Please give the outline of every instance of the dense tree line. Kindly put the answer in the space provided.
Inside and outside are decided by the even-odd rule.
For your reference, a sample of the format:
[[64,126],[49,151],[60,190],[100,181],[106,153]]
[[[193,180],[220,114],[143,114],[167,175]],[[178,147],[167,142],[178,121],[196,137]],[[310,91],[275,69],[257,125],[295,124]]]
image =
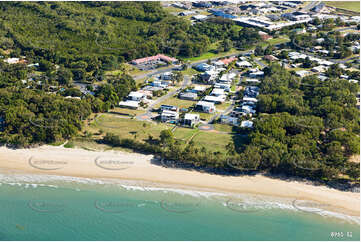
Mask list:
[[214,18],[206,22],[193,25],[188,21],[170,14],[161,7],[159,2],[104,2],[100,3],[90,2],[1,2],[0,7],[0,31],[2,38],[0,38],[0,47],[4,49],[13,49],[12,55],[26,55],[30,60],[42,61],[42,68],[47,69],[51,67],[50,63],[61,65],[71,70],[73,79],[77,81],[83,81],[95,79],[101,71],[115,69],[120,63],[134,59],[159,53],[180,57],[189,57],[198,56],[209,50],[212,43],[228,39],[232,41],[231,47],[246,48],[260,40],[257,31],[250,29],[239,30],[235,26],[234,22],[218,18]]

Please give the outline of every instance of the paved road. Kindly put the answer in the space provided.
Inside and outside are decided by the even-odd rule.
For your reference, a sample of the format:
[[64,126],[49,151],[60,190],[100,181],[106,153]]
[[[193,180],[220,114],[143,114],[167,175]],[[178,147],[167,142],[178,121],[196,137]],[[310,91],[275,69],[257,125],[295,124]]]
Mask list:
[[308,4],[308,5],[301,9],[301,11],[309,12],[307,11],[309,11],[314,7],[320,3],[322,2],[318,1],[314,1],[316,2],[312,2]]
[[173,91],[169,92],[165,95],[160,97],[150,104],[147,108],[145,113],[138,115],[135,117],[139,120],[150,120],[151,116],[151,112],[154,106],[164,101],[178,93],[182,91],[181,90],[185,89],[190,83],[191,85],[191,77],[187,75],[184,76],[184,80],[182,83],[181,87]]

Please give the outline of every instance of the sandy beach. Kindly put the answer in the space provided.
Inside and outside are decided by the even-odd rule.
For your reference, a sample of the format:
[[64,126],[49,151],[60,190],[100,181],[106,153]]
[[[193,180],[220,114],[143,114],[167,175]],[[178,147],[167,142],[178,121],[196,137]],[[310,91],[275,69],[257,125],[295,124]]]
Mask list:
[[4,147],[0,147],[0,168],[2,172],[11,173],[42,174],[59,175],[76,177],[97,178],[107,178],[129,180],[138,180],[165,184],[176,187],[184,186],[210,190],[237,193],[245,193],[287,198],[308,200],[329,205],[331,210],[337,211],[341,211],[346,214],[354,216],[360,216],[360,193],[345,192],[323,186],[318,186],[296,181],[288,181],[266,177],[261,175],[236,177],[237,176],[224,176],[180,169],[166,168],[152,163],[153,156],[134,153],[129,153],[117,151],[89,151],[81,149],[70,149],[61,147],[49,146],[40,146],[42,147],[27,149],[11,149]]

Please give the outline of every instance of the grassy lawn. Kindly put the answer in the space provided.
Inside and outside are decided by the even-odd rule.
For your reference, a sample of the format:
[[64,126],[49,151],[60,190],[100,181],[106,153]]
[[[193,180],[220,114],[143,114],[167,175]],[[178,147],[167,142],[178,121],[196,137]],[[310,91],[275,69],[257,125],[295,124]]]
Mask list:
[[218,131],[232,133],[233,131],[233,127],[232,125],[217,123],[213,124],[213,125],[215,129],[216,130]]
[[185,58],[184,60],[193,62],[203,60],[215,58],[226,56],[233,54],[235,51],[236,53],[236,49],[232,48],[231,50],[227,52],[223,52],[216,54],[210,51],[203,54],[201,56],[189,58]]
[[136,110],[124,108],[123,108],[118,107],[114,108],[108,111],[111,113],[122,115],[134,116],[137,115],[141,114],[145,112],[144,110]]
[[104,114],[95,120],[97,121],[93,121],[90,126],[91,127],[103,130],[104,133],[109,132],[118,135],[122,138],[134,138],[136,135],[136,139],[142,141],[140,140],[148,139],[148,135],[152,135],[154,138],[158,138],[162,130],[171,128],[172,127],[165,124],[159,123],[152,123],[143,121],[139,121],[134,119],[128,119],[120,118],[115,115],[109,114]]
[[210,113],[196,112],[193,113],[198,114],[200,115],[200,119],[203,120],[207,121],[211,119],[210,118],[214,116],[216,114],[212,113],[214,114]]
[[186,141],[191,138],[193,134],[197,133],[198,131],[197,129],[185,128],[181,127],[177,127],[175,131],[174,132],[174,136],[177,140],[178,139]]
[[358,1],[328,1],[327,0],[326,5],[338,8],[347,10],[356,12],[360,12],[360,2]]
[[228,106],[229,108],[230,104],[229,102],[225,102],[221,104],[217,104],[215,105],[216,109],[217,110],[223,110],[224,111]]
[[196,103],[196,101],[186,100],[180,99],[176,97],[172,97],[156,105],[154,108],[157,108],[164,104],[169,105],[178,106],[176,107],[183,108],[188,108],[194,104]]
[[200,131],[194,136],[193,140],[196,146],[203,147],[205,147],[208,151],[215,152],[220,151],[218,152],[226,153],[226,146],[229,142],[233,142],[238,138],[233,135],[229,134],[224,134],[213,132]]
[[192,68],[188,68],[185,70],[180,72],[184,74],[182,75],[195,75],[200,73],[202,73]]
[[269,44],[273,45],[289,42],[290,40],[289,38],[285,38],[279,37],[281,38],[276,38],[268,39],[266,42]]

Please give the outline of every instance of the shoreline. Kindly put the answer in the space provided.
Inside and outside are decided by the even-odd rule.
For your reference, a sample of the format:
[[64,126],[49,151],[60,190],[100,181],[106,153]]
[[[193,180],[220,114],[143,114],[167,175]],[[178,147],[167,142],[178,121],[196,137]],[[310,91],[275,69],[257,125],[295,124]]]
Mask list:
[[206,173],[197,171],[168,168],[152,164],[153,155],[145,155],[137,153],[129,153],[118,151],[90,151],[82,149],[51,146],[46,145],[35,148],[25,149],[11,149],[4,147],[0,147],[0,169],[8,174],[28,174],[55,175],[73,177],[103,179],[110,179],[140,181],[159,184],[165,184],[170,187],[175,188],[195,188],[206,191],[215,191],[225,193],[259,195],[291,199],[314,201],[320,203],[330,205],[330,211],[342,212],[344,214],[360,217],[360,193],[356,193],[341,191],[327,187],[323,185],[318,186],[298,181],[287,181],[279,179],[266,177],[262,175],[248,176],[225,176]]

